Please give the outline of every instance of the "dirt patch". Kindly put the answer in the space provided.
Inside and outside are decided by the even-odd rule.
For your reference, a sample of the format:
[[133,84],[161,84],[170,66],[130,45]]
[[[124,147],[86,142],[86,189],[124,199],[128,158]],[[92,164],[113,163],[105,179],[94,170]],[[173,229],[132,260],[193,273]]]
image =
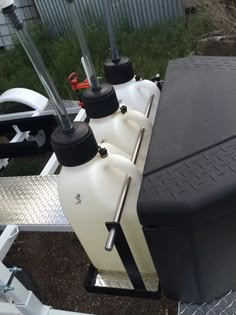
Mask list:
[[198,42],[195,49],[195,54],[199,55],[212,56],[236,56],[236,36],[212,36],[214,37],[209,37],[198,41]]
[[227,35],[235,35],[236,33],[236,25],[235,21],[236,17],[236,1],[234,0],[196,0],[195,2],[195,6],[200,10],[206,12],[209,22],[210,20],[213,26],[214,26],[216,31],[220,31],[222,34]]
[[73,233],[21,233],[5,260],[8,265],[14,265],[22,267],[29,273],[30,273],[37,284],[42,298],[43,303],[53,306],[53,308],[102,315],[108,315],[112,314],[117,315],[172,315],[176,314],[177,304],[164,299],[160,302],[151,300],[121,297],[111,296],[103,296],[94,294],[90,294],[84,289],[83,284],[85,278],[89,267],[89,261],[82,247],[76,237]]

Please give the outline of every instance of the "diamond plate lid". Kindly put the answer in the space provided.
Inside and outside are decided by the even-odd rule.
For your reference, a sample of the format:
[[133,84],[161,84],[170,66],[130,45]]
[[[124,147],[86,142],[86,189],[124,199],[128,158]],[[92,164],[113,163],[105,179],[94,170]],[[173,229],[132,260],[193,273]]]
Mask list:
[[168,67],[150,144],[141,188],[138,203],[138,213],[141,224],[148,226],[197,227],[229,214],[232,210],[236,201],[235,197],[236,177],[236,108],[235,104],[236,96],[236,58],[223,57],[190,57],[171,61]]
[[236,133],[236,101],[236,57],[206,57],[194,56],[170,61],[167,70],[154,127],[150,147],[145,166],[144,174],[148,174],[195,153],[205,149],[235,135]]
[[236,313],[236,291],[232,291],[220,298],[212,301],[213,302],[200,304],[190,303],[179,303],[178,311],[178,315],[206,315],[204,314],[211,315],[235,315]]

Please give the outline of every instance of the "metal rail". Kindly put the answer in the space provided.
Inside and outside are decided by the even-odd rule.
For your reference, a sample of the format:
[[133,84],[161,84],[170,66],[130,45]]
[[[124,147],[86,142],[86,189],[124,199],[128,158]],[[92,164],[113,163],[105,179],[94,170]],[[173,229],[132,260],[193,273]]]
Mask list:
[[[131,181],[132,178],[130,176],[126,176],[125,182],[123,187],[117,208],[113,218],[113,222],[116,223],[120,223],[121,218],[126,200],[128,193]],[[138,156],[142,142],[144,136],[145,128],[141,128],[137,142],[132,156],[131,161],[135,164],[136,164]],[[116,227],[114,227],[110,229],[108,237],[105,246],[105,250],[108,251],[112,251],[114,245],[116,234]],[[152,107],[154,96],[153,94],[149,99],[147,109],[144,115],[148,118]]]

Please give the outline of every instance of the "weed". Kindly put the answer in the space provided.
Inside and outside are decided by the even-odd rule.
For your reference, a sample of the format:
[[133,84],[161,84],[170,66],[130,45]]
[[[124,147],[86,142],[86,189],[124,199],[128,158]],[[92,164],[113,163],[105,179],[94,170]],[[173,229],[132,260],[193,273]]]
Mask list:
[[[150,78],[158,72],[164,75],[165,70],[168,60],[188,55],[191,51],[196,38],[210,30],[210,26],[206,21],[205,17],[201,15],[189,19],[187,24],[185,19],[179,21],[175,24],[157,25],[150,28],[144,28],[137,30],[132,30],[124,24],[117,33],[118,46],[121,53],[130,57],[133,62],[135,72],[146,78]],[[81,53],[78,41],[76,37],[73,33],[57,38],[52,38],[44,27],[39,22],[35,25],[30,27],[30,30],[37,46],[62,97],[66,99],[72,99],[76,97],[67,82],[67,76],[73,71],[77,71],[81,80],[85,79],[85,75],[80,62]],[[0,54],[0,94],[8,89],[16,87],[23,87],[32,89],[41,93],[45,94],[42,86],[22,47],[17,42],[15,48]],[[94,63],[98,76],[103,76],[103,63],[110,54],[107,32],[103,31],[103,27],[92,25],[87,29],[86,34]]]

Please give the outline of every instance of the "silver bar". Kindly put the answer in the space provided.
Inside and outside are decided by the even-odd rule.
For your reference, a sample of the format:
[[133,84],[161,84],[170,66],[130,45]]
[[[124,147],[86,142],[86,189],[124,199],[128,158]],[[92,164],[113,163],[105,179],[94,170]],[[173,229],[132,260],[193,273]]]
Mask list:
[[[125,182],[123,187],[117,208],[113,218],[113,222],[115,223],[119,223],[120,222],[124,207],[129,189],[131,181],[131,177],[130,176],[126,176]],[[138,156],[142,142],[145,131],[145,128],[141,128],[137,142],[132,156],[131,161],[135,164],[136,164]],[[114,226],[109,232],[109,233],[105,246],[105,250],[108,251],[112,251],[113,248],[116,235],[116,229]],[[149,100],[148,103],[147,109],[144,116],[149,117],[154,98],[154,95],[152,95]]]
[[21,272],[22,270],[21,268],[13,267],[14,268],[8,270],[12,273],[11,274],[10,277],[5,286],[1,287],[3,288],[0,287],[3,291],[5,293],[10,292],[8,291],[13,291],[14,289],[15,288],[11,286],[12,283],[14,279],[17,272]]

